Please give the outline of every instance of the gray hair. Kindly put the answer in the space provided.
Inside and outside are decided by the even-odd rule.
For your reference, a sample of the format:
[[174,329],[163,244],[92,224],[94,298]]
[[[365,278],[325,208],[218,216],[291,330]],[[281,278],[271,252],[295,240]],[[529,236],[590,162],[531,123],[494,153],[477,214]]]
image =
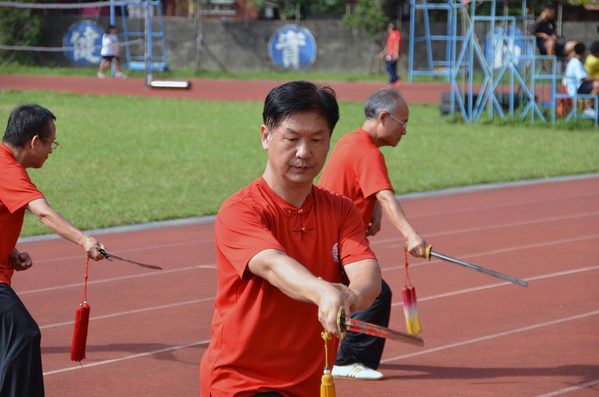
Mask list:
[[377,119],[380,114],[384,112],[392,115],[396,113],[398,108],[398,101],[403,98],[399,92],[395,89],[384,88],[377,91],[368,98],[365,104],[365,118],[368,119],[373,120]]

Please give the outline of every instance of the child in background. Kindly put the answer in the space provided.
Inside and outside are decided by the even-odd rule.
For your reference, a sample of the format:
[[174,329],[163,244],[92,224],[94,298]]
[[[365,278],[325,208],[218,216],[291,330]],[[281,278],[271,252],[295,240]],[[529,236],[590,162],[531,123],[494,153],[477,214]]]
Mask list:
[[589,75],[595,78],[599,78],[599,42],[594,42],[590,45],[589,50],[590,54],[586,58],[584,66]]
[[98,75],[99,78],[106,78],[104,72],[114,61],[115,71],[115,78],[126,78],[126,76],[121,72],[119,55],[120,51],[120,48],[118,44],[117,31],[116,27],[113,25],[109,25],[106,30],[106,32],[103,36],[102,43],[101,55],[103,59],[100,64]]

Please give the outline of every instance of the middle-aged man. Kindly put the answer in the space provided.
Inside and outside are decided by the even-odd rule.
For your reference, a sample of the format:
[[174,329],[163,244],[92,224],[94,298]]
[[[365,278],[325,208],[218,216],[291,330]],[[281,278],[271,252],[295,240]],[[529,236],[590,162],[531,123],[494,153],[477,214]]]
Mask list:
[[[380,269],[366,237],[359,212],[351,200],[313,185],[313,179],[318,175],[326,160],[332,132],[339,118],[339,111],[333,90],[303,81],[295,81],[274,88],[265,100],[261,130],[262,146],[268,153],[268,161],[263,175],[226,200],[218,213],[215,225],[218,282],[210,344],[202,359],[200,371],[202,397],[254,396],[313,397],[319,393],[321,375],[325,364],[323,330],[338,336],[336,321],[340,307],[350,312],[369,307],[379,293],[381,284]],[[338,344],[337,337],[329,342],[329,363],[333,360]],[[341,284],[343,272],[350,282],[347,287]]]
[[18,251],[16,245],[23,223],[25,210],[29,210],[58,235],[81,246],[89,258],[100,260],[102,256],[97,249],[104,246],[94,238],[80,231],[57,212],[51,208],[43,195],[31,181],[27,173],[26,168],[41,168],[51,153],[58,145],[56,138],[55,116],[48,110],[38,105],[23,105],[14,109],[9,117],[8,124],[0,148],[0,316],[1,320],[0,351],[0,397],[37,397],[44,396],[44,390],[40,346],[41,333],[38,326],[10,285],[13,272],[26,270],[32,267],[33,263],[28,253]]
[[[393,187],[390,181],[384,157],[379,148],[383,146],[396,147],[405,133],[409,115],[408,105],[395,88],[385,88],[376,92],[368,98],[365,104],[365,122],[361,128],[341,138],[334,149],[319,181],[320,186],[349,198],[357,205],[365,225],[367,235],[375,235],[381,228],[381,207],[392,223],[407,240],[409,253],[418,257],[425,257],[426,242],[417,232],[407,219],[394,193]],[[377,371],[384,347],[385,339],[349,332],[347,338],[341,344],[332,373],[334,377],[372,380],[383,378],[383,374]],[[366,310],[353,313],[352,318],[383,326],[388,326],[391,307],[391,292],[389,286],[383,281],[382,290],[371,307]]]

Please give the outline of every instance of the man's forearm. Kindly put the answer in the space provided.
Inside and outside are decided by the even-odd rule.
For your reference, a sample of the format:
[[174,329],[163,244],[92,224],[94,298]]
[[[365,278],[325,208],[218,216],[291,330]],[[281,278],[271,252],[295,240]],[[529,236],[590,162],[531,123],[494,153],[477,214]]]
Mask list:
[[395,228],[406,238],[408,238],[417,233],[414,227],[410,224],[401,206],[392,191],[380,191],[376,196],[382,207],[385,213]]
[[38,217],[38,219],[59,236],[79,245],[83,247],[83,240],[85,239],[86,235],[74,226],[59,213],[51,208],[45,199],[38,199],[29,203],[26,207],[29,210]]
[[378,264],[375,260],[371,260],[365,262],[357,272],[351,276],[351,280],[348,287],[358,298],[355,307],[351,306],[351,311],[362,310],[366,309],[371,306],[375,299],[380,293],[382,286],[382,278],[380,268]]

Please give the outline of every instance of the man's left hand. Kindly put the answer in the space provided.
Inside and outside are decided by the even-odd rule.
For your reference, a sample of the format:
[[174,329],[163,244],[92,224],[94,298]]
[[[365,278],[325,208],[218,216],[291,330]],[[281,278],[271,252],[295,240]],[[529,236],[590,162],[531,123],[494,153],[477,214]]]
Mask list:
[[16,271],[22,271],[27,270],[32,267],[33,263],[32,260],[27,252],[19,253],[19,251],[15,248],[9,257],[9,262],[12,263],[13,267]]

